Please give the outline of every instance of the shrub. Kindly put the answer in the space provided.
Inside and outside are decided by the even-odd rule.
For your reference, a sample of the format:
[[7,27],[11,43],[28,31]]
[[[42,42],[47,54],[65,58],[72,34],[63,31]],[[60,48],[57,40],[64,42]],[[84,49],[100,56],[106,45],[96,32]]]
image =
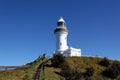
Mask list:
[[94,68],[92,67],[88,68],[86,68],[86,72],[84,74],[85,79],[87,80],[91,79],[89,78],[92,77],[94,73]]
[[104,71],[103,72],[102,74],[107,77],[113,78],[113,79],[118,77],[120,74],[120,62],[118,61],[114,61],[112,65],[110,65],[112,66],[108,68]]
[[107,67],[111,64],[110,63],[108,59],[109,58],[104,57],[99,63],[101,65]]
[[81,72],[76,69],[70,69],[69,65],[68,64],[65,59],[65,56],[61,55],[63,54],[57,53],[59,54],[54,54],[52,59],[51,60],[51,64],[55,67],[61,68],[61,72],[59,73],[57,74],[59,74],[65,78],[67,80],[80,80],[81,76],[82,76]]
[[58,53],[56,54],[54,54],[52,60],[51,58],[51,62],[52,66],[60,68],[65,61],[65,56],[61,55],[63,54]]
[[75,69],[71,69],[69,68],[65,70],[62,70],[61,75],[65,77],[65,80],[80,80],[81,76],[82,78],[82,74],[79,70]]
[[41,56],[41,60],[44,60],[46,58],[46,54],[45,53]]

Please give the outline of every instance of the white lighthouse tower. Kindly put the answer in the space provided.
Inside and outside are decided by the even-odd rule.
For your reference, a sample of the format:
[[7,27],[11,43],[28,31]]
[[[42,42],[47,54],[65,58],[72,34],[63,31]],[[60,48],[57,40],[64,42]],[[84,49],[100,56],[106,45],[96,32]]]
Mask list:
[[63,18],[60,18],[57,23],[57,27],[54,31],[54,33],[56,37],[56,49],[55,53],[60,53],[66,56],[81,56],[81,50],[79,49],[77,49],[70,47],[70,49],[67,45],[67,39],[68,31],[66,25],[66,24]]
[[56,52],[58,52],[62,53],[68,49],[67,42],[68,29],[67,31],[65,20],[64,22],[63,18],[60,18],[57,23],[57,27],[54,31],[54,33],[56,37]]

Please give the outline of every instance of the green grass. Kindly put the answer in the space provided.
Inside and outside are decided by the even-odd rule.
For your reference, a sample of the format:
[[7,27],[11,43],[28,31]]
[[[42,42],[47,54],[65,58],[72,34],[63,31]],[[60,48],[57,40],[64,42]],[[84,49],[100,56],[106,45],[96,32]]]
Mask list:
[[4,71],[0,71],[0,80],[32,80],[32,77],[35,70],[43,61],[35,61],[33,62],[31,63],[33,64],[29,64],[31,65],[27,68],[22,69],[10,70]]
[[[44,79],[45,77],[45,80],[64,80],[64,78],[59,75],[58,75],[54,72],[60,72],[61,71],[60,68],[49,67],[45,67],[44,71],[45,75]],[[51,62],[49,60],[47,64],[50,65],[51,65]]]
[[[74,70],[75,68],[79,70],[84,73],[86,71],[86,68],[93,67],[95,71],[93,76],[93,75],[92,80],[98,80],[99,79],[99,80],[104,80],[102,79],[104,77],[101,75],[101,72],[107,68],[100,65],[99,65],[99,63],[102,59],[97,57],[69,57],[66,59],[70,67],[73,68]],[[110,80],[105,78],[104,76],[105,80]],[[101,78],[101,79],[100,79]]]
[[[86,70],[86,68],[88,68],[93,67],[95,71],[94,70],[94,74],[91,78],[91,80],[113,80],[109,78],[107,78],[101,75],[101,72],[107,68],[107,67],[102,66],[98,63],[104,58],[94,57],[68,57],[66,58],[65,58],[68,64],[71,69],[76,69],[82,72],[83,74]],[[34,61],[28,68],[20,69],[12,70],[4,71],[0,71],[0,80],[32,80],[32,77],[36,68],[45,60],[41,61],[43,60],[39,61]],[[44,71],[42,71],[41,77],[45,79],[43,80],[65,80],[65,78],[55,73],[58,72],[58,73],[62,70],[59,68],[55,68],[50,66],[51,65],[51,61],[50,60],[45,64],[49,65],[49,66],[45,66],[44,69]],[[113,60],[109,60],[111,64],[113,61]],[[84,77],[80,80],[85,80]]]
[[[113,80],[108,78],[107,78],[101,75],[101,72],[107,68],[105,67],[100,65],[99,62],[104,58],[94,57],[67,57],[66,60],[71,69],[76,69],[82,72],[83,74],[86,70],[86,68],[88,68],[93,67],[95,71],[93,77],[92,75],[91,80]],[[44,69],[45,73],[45,80],[65,80],[64,77],[61,76],[55,73],[55,72],[59,72],[62,70],[59,68],[49,67],[45,67],[45,71]],[[50,65],[52,63],[50,61],[46,64]],[[110,64],[111,63],[114,61],[110,60]],[[81,80],[85,80],[83,77]]]

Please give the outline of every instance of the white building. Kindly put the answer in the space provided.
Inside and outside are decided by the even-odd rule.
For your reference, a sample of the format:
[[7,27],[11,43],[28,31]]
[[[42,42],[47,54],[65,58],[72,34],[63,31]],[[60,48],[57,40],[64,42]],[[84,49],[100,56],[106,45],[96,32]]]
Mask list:
[[63,18],[60,18],[57,23],[57,27],[54,31],[55,37],[56,35],[56,49],[55,53],[60,53],[66,56],[81,56],[81,49],[71,48],[73,47],[68,47],[67,43],[67,39],[68,31],[66,25],[66,24]]

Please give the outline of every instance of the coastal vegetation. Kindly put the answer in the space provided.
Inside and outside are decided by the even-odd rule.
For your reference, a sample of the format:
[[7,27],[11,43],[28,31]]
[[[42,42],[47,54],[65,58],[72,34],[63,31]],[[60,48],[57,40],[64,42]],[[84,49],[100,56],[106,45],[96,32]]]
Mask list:
[[33,80],[32,78],[35,71],[38,67],[38,66],[44,62],[43,69],[44,70],[40,73],[42,78],[39,79],[42,80],[120,80],[120,62],[115,60],[108,59],[107,57],[102,58],[100,57],[88,57],[84,56],[80,57],[66,57],[60,54],[54,54],[53,57],[48,59],[44,57],[44,58],[39,57],[34,61],[30,63],[25,64],[30,66],[26,68],[12,70],[4,71],[0,71],[0,80]]

